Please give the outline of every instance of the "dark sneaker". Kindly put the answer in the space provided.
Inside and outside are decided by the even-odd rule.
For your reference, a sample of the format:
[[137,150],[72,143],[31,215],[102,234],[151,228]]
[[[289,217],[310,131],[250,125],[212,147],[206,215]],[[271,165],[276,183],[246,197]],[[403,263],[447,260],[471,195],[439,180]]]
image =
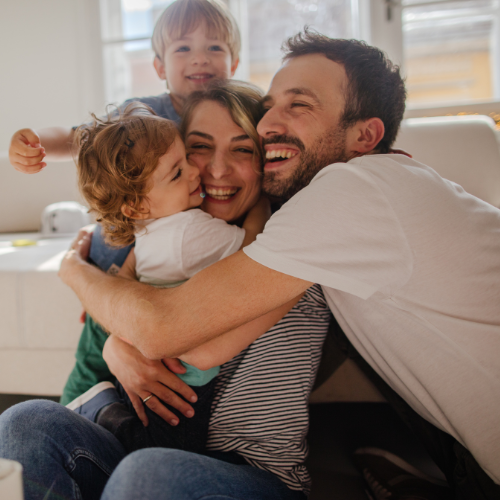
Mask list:
[[356,465],[361,472],[369,488],[372,500],[452,500],[452,493],[446,482],[427,475],[390,452],[376,448],[360,448],[354,452],[354,460]]
[[101,382],[96,385],[74,400],[66,406],[68,409],[72,410],[95,423],[100,411],[107,406],[115,402],[121,402],[121,399],[114,385],[110,382]]

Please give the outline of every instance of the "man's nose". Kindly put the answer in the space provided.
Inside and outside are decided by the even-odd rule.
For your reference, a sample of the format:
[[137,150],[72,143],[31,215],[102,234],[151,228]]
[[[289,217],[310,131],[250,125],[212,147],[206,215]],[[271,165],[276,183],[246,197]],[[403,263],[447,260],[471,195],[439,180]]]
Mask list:
[[259,135],[264,138],[270,136],[280,134],[286,134],[286,129],[285,122],[279,109],[275,108],[270,108],[264,115],[260,121],[257,126],[257,131]]

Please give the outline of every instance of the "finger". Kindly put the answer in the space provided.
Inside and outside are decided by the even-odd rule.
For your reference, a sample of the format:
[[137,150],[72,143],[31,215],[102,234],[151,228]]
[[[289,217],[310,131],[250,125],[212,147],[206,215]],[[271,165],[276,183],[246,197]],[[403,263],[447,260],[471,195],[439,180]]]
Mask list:
[[165,407],[155,395],[144,404],[150,409],[150,410],[154,412],[164,420],[172,426],[176,426],[179,422],[177,416]]
[[34,174],[40,172],[44,168],[46,167],[46,163],[40,163],[36,165],[27,167],[27,166],[18,162],[12,162],[12,164],[17,171],[27,174]]
[[25,165],[28,166],[36,165],[38,163],[42,162],[46,156],[46,153],[42,153],[38,152],[40,153],[30,156],[25,156],[18,153],[11,154],[11,160]]
[[196,394],[190,386],[185,383],[176,375],[170,372],[165,370],[160,375],[159,382],[179,394],[185,399],[190,402],[195,403],[198,399]]
[[149,423],[149,421],[147,415],[145,411],[143,402],[141,398],[135,394],[132,394],[127,391],[127,393],[137,414],[137,415],[145,427],[147,427]]
[[20,140],[27,143],[28,144],[40,145],[40,138],[33,129],[22,129],[18,132]]
[[164,358],[162,361],[163,363],[171,372],[179,374],[183,374],[186,372],[186,368],[181,362],[178,358]]
[[80,316],[80,320],[79,318],[80,323],[85,323],[86,321],[86,312],[87,311],[83,310]]
[[167,387],[158,384],[154,389],[153,393],[159,399],[170,406],[174,408],[184,415],[185,417],[190,418],[194,415],[194,410],[191,405],[174,392]]

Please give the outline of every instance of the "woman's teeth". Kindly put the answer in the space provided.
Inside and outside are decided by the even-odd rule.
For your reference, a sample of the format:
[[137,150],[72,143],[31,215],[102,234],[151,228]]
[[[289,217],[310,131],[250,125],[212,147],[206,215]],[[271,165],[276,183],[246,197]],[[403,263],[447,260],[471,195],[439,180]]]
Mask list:
[[266,151],[266,159],[270,159],[281,158],[288,159],[297,155],[297,152],[293,152],[288,150],[273,150],[269,151]]
[[238,191],[238,189],[218,188],[217,189],[211,188],[207,188],[206,186],[205,190],[206,194],[207,194],[212,198],[223,201],[223,200],[227,200],[232,196]]

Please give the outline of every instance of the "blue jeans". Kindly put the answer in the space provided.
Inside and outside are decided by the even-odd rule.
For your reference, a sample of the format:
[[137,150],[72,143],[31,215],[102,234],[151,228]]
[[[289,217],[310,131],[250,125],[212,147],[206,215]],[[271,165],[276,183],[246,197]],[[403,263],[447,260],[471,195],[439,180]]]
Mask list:
[[25,500],[128,500],[237,500],[305,500],[305,495],[288,489],[275,475],[239,462],[235,463],[233,454],[215,453],[211,457],[172,449],[153,448],[137,451],[127,456],[121,444],[111,433],[62,406],[50,401],[34,400],[16,405],[0,415],[0,457],[19,461],[23,466]]

